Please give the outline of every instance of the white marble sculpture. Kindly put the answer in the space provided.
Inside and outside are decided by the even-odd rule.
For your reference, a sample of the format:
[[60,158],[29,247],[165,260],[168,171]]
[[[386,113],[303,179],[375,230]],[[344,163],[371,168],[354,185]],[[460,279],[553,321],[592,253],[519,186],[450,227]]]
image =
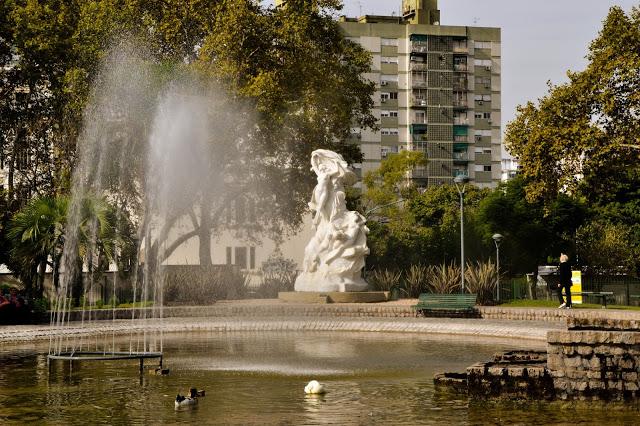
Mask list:
[[369,231],[365,224],[366,220],[360,213],[346,210],[344,185],[355,182],[355,176],[341,156],[333,151],[325,150],[317,150],[312,153],[311,160],[312,170],[317,174],[317,182],[309,206],[313,213],[314,235],[306,246],[302,273],[296,278],[295,291],[331,292],[364,291],[368,286],[361,276],[361,271],[365,264],[365,257],[369,252],[366,242],[366,235]]

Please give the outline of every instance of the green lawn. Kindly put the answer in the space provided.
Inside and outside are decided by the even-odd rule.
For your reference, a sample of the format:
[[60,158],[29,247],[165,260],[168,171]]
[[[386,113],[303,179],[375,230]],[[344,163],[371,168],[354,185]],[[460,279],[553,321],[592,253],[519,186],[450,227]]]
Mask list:
[[[519,300],[515,300],[499,305],[505,307],[532,307],[557,308],[559,305],[558,301],[552,300],[538,300],[523,299]],[[574,302],[573,309],[601,309],[601,304],[575,304]],[[636,310],[640,310],[640,306],[611,305],[607,305],[608,309]]]

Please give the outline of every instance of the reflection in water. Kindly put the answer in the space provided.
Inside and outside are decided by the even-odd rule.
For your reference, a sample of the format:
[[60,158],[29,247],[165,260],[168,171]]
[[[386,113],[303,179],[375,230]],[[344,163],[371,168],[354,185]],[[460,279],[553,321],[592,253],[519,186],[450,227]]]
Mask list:
[[[49,424],[219,424],[228,425],[263,424],[347,425],[374,424],[485,424],[516,423],[537,424],[570,422],[633,423],[637,418],[637,408],[621,407],[614,411],[591,405],[565,410],[557,403],[486,403],[471,401],[459,396],[435,393],[432,378],[436,371],[460,371],[475,362],[489,358],[495,351],[527,347],[522,342],[482,344],[478,341],[410,335],[343,333],[197,333],[166,337],[165,363],[172,370],[169,376],[139,375],[137,362],[129,361],[76,364],[70,369],[68,363],[58,363],[48,375],[44,354],[48,346],[0,347],[0,424],[44,423]],[[190,387],[207,390],[195,409],[175,411],[174,406],[175,394],[187,392]],[[326,385],[328,394],[308,397],[303,389],[310,379],[317,379]]]

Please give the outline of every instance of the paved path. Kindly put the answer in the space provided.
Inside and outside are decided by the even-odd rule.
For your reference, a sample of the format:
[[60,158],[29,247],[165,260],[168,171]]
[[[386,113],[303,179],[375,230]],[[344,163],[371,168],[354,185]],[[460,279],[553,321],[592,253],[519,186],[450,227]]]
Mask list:
[[[128,320],[80,322],[72,322],[61,331],[67,337],[109,334],[123,335],[138,331],[161,331],[165,332],[206,331],[230,332],[243,331],[331,331],[416,333],[436,335],[453,335],[516,339],[544,342],[548,331],[566,329],[565,324],[555,322],[499,320],[438,318],[378,318],[338,317],[332,318],[304,317],[295,317],[279,318],[270,316],[249,318],[225,317],[205,318],[201,317],[181,318],[165,318],[161,320]],[[47,325],[17,325],[0,327],[0,342],[23,342],[49,339],[53,333],[58,334],[59,330],[52,329]]]

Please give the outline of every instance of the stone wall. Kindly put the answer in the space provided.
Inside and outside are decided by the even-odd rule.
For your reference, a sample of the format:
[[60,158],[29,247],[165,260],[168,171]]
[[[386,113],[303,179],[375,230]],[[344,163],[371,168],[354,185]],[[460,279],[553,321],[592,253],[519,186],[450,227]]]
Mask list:
[[[547,367],[553,380],[558,399],[591,399],[620,400],[640,397],[640,330],[627,329],[623,331],[619,329],[623,326],[617,321],[577,321],[581,329],[570,329],[566,331],[552,331],[548,332]],[[609,329],[595,329],[599,324],[609,322]],[[576,321],[572,323],[576,328]],[[589,329],[590,324],[593,328]]]
[[545,366],[546,354],[534,351],[516,351],[496,355],[492,361],[476,363],[466,369],[468,391],[469,395],[478,398],[527,399],[551,399],[555,397],[554,383]]
[[[415,317],[416,313],[412,307],[418,300],[403,300],[398,302],[376,303],[340,303],[318,304],[286,303],[269,299],[256,300],[223,301],[207,306],[169,306],[163,308],[163,317],[228,317],[232,316],[247,317],[270,317],[293,316],[318,317],[365,317],[386,318]],[[627,323],[640,322],[640,315],[639,311],[595,310],[576,310],[533,308],[511,308],[478,306],[477,310],[482,319],[533,321],[541,321],[559,323],[571,322],[589,324],[595,324],[599,320],[602,326],[610,327],[607,322]],[[131,309],[108,309],[92,312],[92,319],[112,319],[114,315],[116,319],[127,319],[132,317]],[[74,311],[70,320],[81,320],[82,315],[81,311]],[[136,309],[135,318],[144,317],[144,309]]]

